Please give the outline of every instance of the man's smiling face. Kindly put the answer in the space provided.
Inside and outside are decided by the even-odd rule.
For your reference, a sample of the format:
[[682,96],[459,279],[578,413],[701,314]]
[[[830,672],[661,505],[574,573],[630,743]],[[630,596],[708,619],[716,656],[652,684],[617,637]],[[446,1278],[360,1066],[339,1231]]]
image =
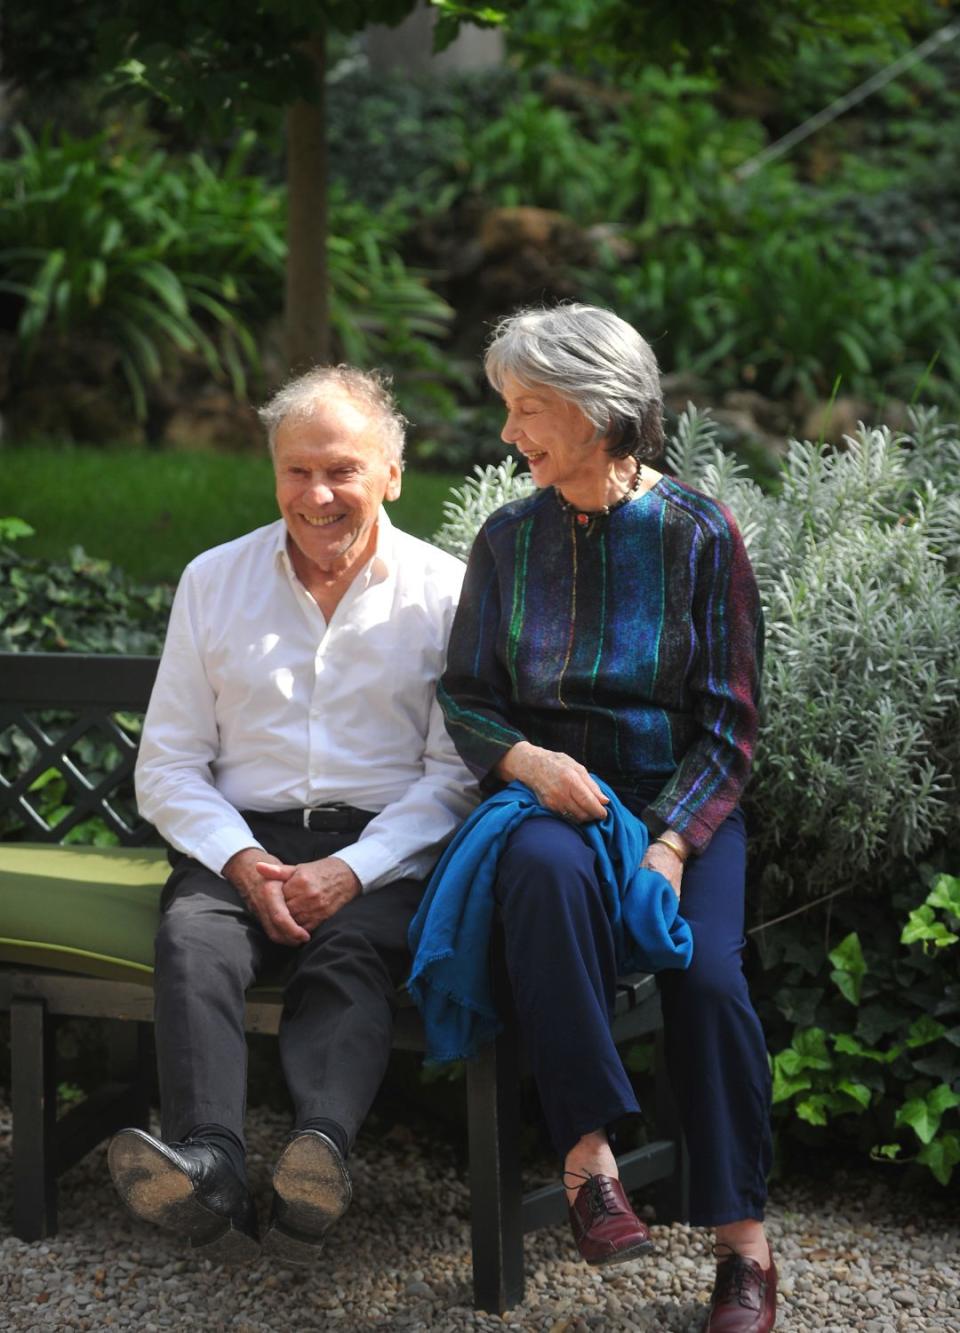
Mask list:
[[274,454],[277,502],[288,529],[294,566],[301,578],[312,573],[338,577],[357,568],[375,553],[378,511],[383,499],[393,500],[400,494],[401,464],[385,450],[377,422],[346,396],[338,396],[319,402],[309,415],[287,417],[276,431]]

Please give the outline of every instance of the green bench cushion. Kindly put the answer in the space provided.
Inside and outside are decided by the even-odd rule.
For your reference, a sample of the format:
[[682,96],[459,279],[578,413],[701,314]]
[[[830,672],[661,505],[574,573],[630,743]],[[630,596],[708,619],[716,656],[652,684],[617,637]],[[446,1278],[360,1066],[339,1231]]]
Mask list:
[[98,848],[0,842],[0,962],[48,968],[112,979],[152,983],[153,947],[162,888],[170,869],[162,848]]

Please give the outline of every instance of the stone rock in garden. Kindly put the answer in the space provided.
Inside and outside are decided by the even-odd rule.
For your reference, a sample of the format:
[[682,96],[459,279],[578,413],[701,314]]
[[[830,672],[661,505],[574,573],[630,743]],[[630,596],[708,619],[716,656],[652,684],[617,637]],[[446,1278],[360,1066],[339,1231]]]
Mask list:
[[622,263],[631,263],[637,261],[638,247],[627,233],[626,225],[621,223],[605,222],[592,225],[586,230],[585,236],[594,254],[601,251]]
[[593,252],[586,234],[570,218],[556,211],[526,206],[493,208],[482,217],[478,234],[480,253],[479,264],[474,278],[495,306],[502,310],[524,301],[549,299],[574,294],[569,267],[589,263]]
[[860,421],[870,423],[876,416],[876,412],[866,400],[847,396],[838,396],[834,402],[819,401],[804,416],[801,432],[801,438],[813,441],[822,440],[834,445],[841,445],[845,436],[856,434]]
[[0,346],[0,380],[5,380],[0,396],[5,403],[5,435],[13,441],[42,437],[82,443],[142,443],[144,436],[142,426],[136,421],[130,398],[119,372],[119,359],[115,346],[107,340],[92,337],[62,341],[45,337],[29,369],[15,350]]
[[744,393],[735,392],[724,395],[723,406],[711,409],[711,417],[721,429],[721,434],[725,441],[752,441],[760,444],[774,456],[786,454],[789,436],[794,433],[789,414],[776,404],[764,399],[760,394],[749,391]]
[[528,250],[545,251],[552,261],[579,262],[589,256],[589,246],[582,230],[566,215],[557,211],[530,206],[510,207],[499,207],[488,211],[481,220],[480,233],[481,248],[487,257],[496,257]]
[[754,390],[732,390],[723,395],[723,407],[732,411],[748,413],[754,420],[760,432],[765,432],[772,436],[786,436],[793,432],[794,424],[790,410],[786,404],[768,398]]
[[144,442],[144,429],[135,419],[127,396],[117,392],[110,380],[95,384],[51,375],[49,381],[32,383],[16,394],[8,425],[8,436],[13,440],[45,438],[95,444],[120,442],[128,444]]
[[664,405],[668,412],[679,416],[691,401],[698,408],[713,407],[716,396],[705,379],[692,371],[676,371],[663,374],[661,380]]

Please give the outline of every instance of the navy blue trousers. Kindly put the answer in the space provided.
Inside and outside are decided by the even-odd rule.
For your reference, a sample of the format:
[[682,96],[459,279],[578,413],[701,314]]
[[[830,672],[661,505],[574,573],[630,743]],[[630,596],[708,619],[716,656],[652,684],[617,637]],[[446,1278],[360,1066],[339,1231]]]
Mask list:
[[[667,1064],[691,1158],[690,1221],[703,1227],[763,1216],[771,1154],[769,1067],[763,1034],[743,976],[745,833],[742,814],[737,809],[716,832],[703,855],[688,860],[682,884],[681,910],[693,930],[694,950],[690,969],[659,974]],[[583,1136],[639,1111],[638,1102],[612,1038],[610,1026],[617,978],[613,942],[594,866],[594,855],[574,829],[558,820],[532,819],[522,824],[510,838],[499,865],[496,891],[504,927],[507,967],[522,1033],[531,1061],[550,1135],[561,1157]]]

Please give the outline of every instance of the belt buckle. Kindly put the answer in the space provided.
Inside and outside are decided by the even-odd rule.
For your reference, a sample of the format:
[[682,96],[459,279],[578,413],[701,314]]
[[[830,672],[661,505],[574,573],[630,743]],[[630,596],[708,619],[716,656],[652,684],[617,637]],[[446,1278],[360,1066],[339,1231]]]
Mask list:
[[342,804],[335,803],[303,808],[303,825],[305,829],[311,830],[310,819],[313,813],[318,812],[330,813],[333,814],[343,810]]

